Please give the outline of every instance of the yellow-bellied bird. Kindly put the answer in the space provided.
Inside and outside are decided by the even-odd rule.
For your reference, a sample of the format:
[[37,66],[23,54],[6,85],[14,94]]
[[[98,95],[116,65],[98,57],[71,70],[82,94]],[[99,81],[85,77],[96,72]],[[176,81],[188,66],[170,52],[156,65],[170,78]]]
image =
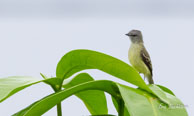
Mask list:
[[129,60],[131,64],[139,73],[143,73],[145,78],[146,77],[147,77],[149,84],[154,84],[152,71],[152,65],[150,57],[145,47],[144,46],[143,38],[141,32],[142,31],[136,30],[131,30],[130,32],[125,35],[129,36],[130,40],[131,40],[131,44],[128,54]]

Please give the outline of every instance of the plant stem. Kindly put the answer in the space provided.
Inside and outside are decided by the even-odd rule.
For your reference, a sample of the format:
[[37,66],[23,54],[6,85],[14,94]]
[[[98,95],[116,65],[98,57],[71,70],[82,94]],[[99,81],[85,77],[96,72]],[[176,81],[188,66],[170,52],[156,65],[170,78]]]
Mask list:
[[124,116],[124,103],[123,99],[120,99],[118,105],[118,116]]
[[[62,111],[61,102],[57,104],[57,116],[62,116]],[[55,92],[56,93],[60,91],[61,91],[61,86],[55,85],[56,86],[51,86]],[[61,85],[62,85],[62,84],[61,83]]]
[[61,101],[58,105],[57,103],[57,116],[62,116],[61,103]]

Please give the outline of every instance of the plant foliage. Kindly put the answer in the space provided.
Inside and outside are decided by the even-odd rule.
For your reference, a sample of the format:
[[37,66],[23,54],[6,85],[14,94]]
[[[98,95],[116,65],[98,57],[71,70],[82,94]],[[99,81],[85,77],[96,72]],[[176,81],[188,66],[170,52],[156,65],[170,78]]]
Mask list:
[[[58,110],[58,116],[61,116],[60,109],[60,103],[67,98],[74,95],[81,99],[89,111],[93,115],[98,115],[103,116],[108,115],[107,100],[106,102],[105,92],[111,95],[119,116],[188,116],[185,108],[179,106],[184,106],[182,102],[177,98],[171,90],[161,85],[147,85],[143,80],[136,70],[129,65],[122,61],[106,54],[90,50],[84,50],[75,50],[71,51],[63,56],[59,62],[57,66],[56,73],[56,77],[48,78],[42,74],[41,74],[44,78],[43,80],[31,77],[23,76],[18,76],[3,78],[0,79],[0,102],[2,102],[11,96],[25,88],[38,83],[43,82],[52,87],[54,91],[54,93],[43,98],[33,103],[27,107],[20,111],[14,114],[13,116],[40,116],[49,110],[57,104]],[[137,86],[137,88],[130,87],[116,82],[105,80],[101,80],[95,81],[89,74],[85,73],[81,73],[70,79],[72,75],[86,69],[96,69],[102,71],[111,75],[115,77]]]

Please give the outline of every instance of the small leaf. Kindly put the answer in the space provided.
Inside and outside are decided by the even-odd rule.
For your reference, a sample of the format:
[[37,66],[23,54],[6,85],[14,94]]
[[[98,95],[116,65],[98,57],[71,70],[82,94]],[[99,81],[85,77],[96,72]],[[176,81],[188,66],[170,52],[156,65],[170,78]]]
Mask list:
[[25,76],[11,76],[13,77],[1,78],[0,79],[0,102],[4,101],[7,98],[21,90],[27,87],[37,83],[41,82],[41,80],[36,78]]
[[[104,114],[108,114],[108,111],[106,98],[104,92],[97,90],[87,90],[89,91],[85,91],[77,93],[75,95],[82,100],[90,112],[92,114],[98,116],[96,115],[102,114],[100,115]],[[63,87],[67,89],[68,88],[75,86],[82,83],[91,81],[95,80],[88,74],[86,73],[83,73],[79,74],[73,78],[70,82],[66,83]]]
[[58,78],[54,77],[53,78],[49,78],[45,80],[42,81],[44,82],[52,87],[55,92],[59,90],[60,90],[60,89],[62,85],[62,80]]
[[13,77],[1,78],[0,79],[0,102],[4,101],[5,100],[9,97],[18,92],[24,89],[25,88],[38,83],[43,82],[44,82],[52,86],[54,86],[60,83],[61,83],[61,79],[57,78],[48,78],[47,80],[43,80],[32,77],[26,76],[11,76]]
[[166,95],[164,91],[161,90],[163,89],[161,89],[157,86],[152,84],[148,86],[150,87],[149,88],[155,93],[160,96],[160,100],[168,104],[169,106],[170,104],[170,102]]
[[161,85],[157,85],[159,88],[168,93],[175,96],[175,94],[169,89],[168,88]]
[[40,73],[40,74],[44,79],[48,79],[47,78],[44,74]]

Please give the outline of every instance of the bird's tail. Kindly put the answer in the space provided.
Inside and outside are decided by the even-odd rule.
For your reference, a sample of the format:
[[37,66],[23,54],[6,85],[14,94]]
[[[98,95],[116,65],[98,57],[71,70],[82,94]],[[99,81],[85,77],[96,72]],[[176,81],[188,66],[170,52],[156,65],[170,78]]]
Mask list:
[[152,74],[151,75],[147,75],[149,84],[154,84],[154,82]]
[[152,77],[148,79],[149,84],[154,84],[153,78]]

